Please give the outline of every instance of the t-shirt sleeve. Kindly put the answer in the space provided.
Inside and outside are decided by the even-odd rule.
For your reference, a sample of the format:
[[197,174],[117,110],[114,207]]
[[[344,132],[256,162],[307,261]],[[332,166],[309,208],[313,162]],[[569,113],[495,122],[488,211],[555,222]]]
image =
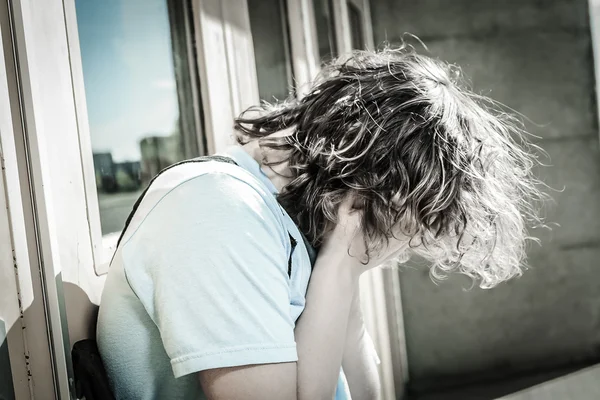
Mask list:
[[276,203],[272,197],[270,204],[265,195],[245,181],[226,174],[214,173],[194,178],[171,191],[155,207],[123,246],[123,259],[126,275],[130,285],[159,329],[164,348],[170,360],[175,377],[207,369],[244,365],[297,361],[297,357],[294,335],[294,322],[290,315],[290,296],[287,269],[289,247],[287,234],[277,213]]

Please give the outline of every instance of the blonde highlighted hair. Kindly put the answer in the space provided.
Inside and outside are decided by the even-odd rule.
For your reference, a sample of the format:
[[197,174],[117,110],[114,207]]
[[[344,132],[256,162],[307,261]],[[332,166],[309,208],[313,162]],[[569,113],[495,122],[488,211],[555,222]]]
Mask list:
[[[338,205],[350,194],[355,198],[354,208],[361,211],[361,223],[369,254],[381,250],[399,233],[410,238],[411,250],[432,261],[431,276],[440,279],[453,269],[476,279],[481,287],[488,288],[521,273],[526,254],[527,226],[541,223],[536,211],[544,195],[531,171],[537,161],[516,119],[497,106],[494,102],[467,89],[456,67],[417,53],[410,47],[372,52],[357,52],[343,60],[336,60],[327,65],[309,93],[299,101],[293,98],[274,104],[265,103],[242,114],[235,122],[239,144],[259,139],[261,147],[286,151],[288,158],[273,163],[285,161],[293,174],[291,182],[279,193],[279,201],[314,245],[318,247],[327,231],[335,223]],[[291,127],[293,134],[277,137],[268,135]]]

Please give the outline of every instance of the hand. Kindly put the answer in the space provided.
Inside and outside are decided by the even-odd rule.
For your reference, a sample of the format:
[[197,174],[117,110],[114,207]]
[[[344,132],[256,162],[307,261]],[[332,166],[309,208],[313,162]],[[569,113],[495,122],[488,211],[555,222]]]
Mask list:
[[338,211],[338,222],[329,233],[323,243],[320,250],[319,255],[326,254],[337,261],[346,263],[350,267],[359,275],[368,270],[381,265],[403,252],[405,252],[408,246],[408,238],[402,240],[400,235],[398,239],[391,238],[388,246],[376,253],[372,252],[367,256],[364,236],[361,226],[361,216],[360,211],[353,210],[351,206],[352,202],[352,197],[348,196],[340,205]]

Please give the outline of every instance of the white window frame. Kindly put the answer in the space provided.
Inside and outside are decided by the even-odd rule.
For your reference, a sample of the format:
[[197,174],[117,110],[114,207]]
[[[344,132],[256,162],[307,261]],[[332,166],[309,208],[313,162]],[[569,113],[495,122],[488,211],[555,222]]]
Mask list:
[[[81,263],[87,262],[86,249],[91,256],[91,248],[86,243],[88,232],[85,226],[85,202],[79,187],[81,175],[77,134],[68,55],[65,51],[67,42],[63,3],[59,0],[50,0],[35,5],[23,0],[2,1],[3,47],[6,62],[4,66],[8,83],[8,99],[3,99],[3,112],[9,104],[12,121],[12,129],[6,127],[1,133],[3,150],[7,150],[6,167],[18,171],[6,175],[11,223],[12,247],[16,257],[16,278],[22,328],[22,353],[27,360],[26,364],[28,395],[19,394],[17,399],[50,397],[69,399],[72,388],[69,334],[63,291],[63,281],[73,279]],[[10,26],[9,35],[6,29],[8,18]]]
[[[86,101],[83,71],[74,0],[65,0],[65,16],[67,20],[67,27],[69,38],[69,47],[75,104],[77,115],[77,121],[79,133],[79,140],[81,159],[81,167],[83,171],[87,206],[88,220],[94,259],[94,270],[97,276],[108,274],[109,265],[116,248],[121,231],[114,232],[102,235],[100,213],[96,183],[90,132]],[[212,136],[207,138],[208,142],[209,152],[214,152],[219,146]],[[197,127],[198,143],[202,142],[204,138],[202,127]],[[218,73],[217,62],[211,64],[214,69],[213,73]],[[199,40],[203,37],[196,32],[196,39]],[[205,75],[201,75],[201,81],[206,82]],[[229,30],[228,35],[234,35],[233,29]],[[196,3],[194,10],[201,11]],[[202,42],[209,46],[216,44]],[[211,25],[206,20],[204,25]],[[206,4],[207,8],[211,4]],[[198,18],[194,18],[197,23]]]
[[99,203],[95,177],[91,139],[88,116],[83,72],[75,6],[75,0],[65,0],[65,13],[73,88],[73,93],[78,131],[79,135],[80,167],[83,173],[83,187],[85,194],[86,209],[93,255],[93,269],[97,276],[103,275],[108,272],[108,267],[118,239],[118,233],[102,236]]
[[[192,0],[193,21],[196,46],[198,71],[200,78],[201,106],[204,117],[204,128],[198,131],[200,141],[206,138],[208,154],[213,154],[224,150],[233,143],[232,119],[244,109],[258,102],[258,93],[254,57],[251,38],[249,34],[249,22],[246,0]],[[97,191],[96,187],[91,140],[87,111],[85,90],[74,0],[65,0],[65,16],[67,24],[68,41],[74,98],[79,136],[79,149],[80,165],[76,166],[83,171],[83,185],[90,239],[92,244],[93,260],[93,270],[97,278],[106,275],[114,252],[120,232],[102,235]],[[100,291],[102,283],[95,286]]]
[[318,73],[320,68],[320,56],[317,42],[316,27],[313,4],[311,0],[287,0],[288,25],[289,29],[291,47],[292,65],[293,69],[296,95],[300,98],[307,94],[310,88],[310,83],[314,80]]
[[361,14],[362,18],[363,37],[366,43],[364,43],[366,49],[374,49],[373,33],[370,9],[369,0],[330,0],[333,2],[334,16],[334,23],[336,31],[337,45],[339,54],[348,54],[353,50],[352,47],[350,23],[348,8],[349,2],[358,9]]
[[[28,363],[31,357],[27,344],[28,334],[23,334],[28,326],[35,326],[35,321],[25,317],[24,311],[30,308],[34,299],[34,285],[31,274],[26,233],[25,216],[18,165],[19,152],[15,137],[19,132],[12,117],[13,111],[20,111],[17,103],[16,80],[14,72],[5,60],[11,60],[13,53],[12,45],[7,44],[11,42],[9,29],[5,29],[10,23],[7,3],[3,1],[0,5],[0,25],[2,29],[0,33],[0,154],[2,154],[0,176],[0,250],[0,287],[0,318],[4,325],[11,369],[13,390],[16,399],[32,398],[34,389],[33,382],[37,383],[37,374],[33,375]],[[35,363],[42,368],[48,367],[49,358]],[[48,383],[39,382],[48,390],[53,389]],[[36,339],[42,339],[39,335]]]

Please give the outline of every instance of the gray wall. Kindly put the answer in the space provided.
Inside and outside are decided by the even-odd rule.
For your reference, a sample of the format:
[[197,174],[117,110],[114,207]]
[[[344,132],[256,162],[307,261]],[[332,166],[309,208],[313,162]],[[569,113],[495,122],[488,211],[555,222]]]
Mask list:
[[600,350],[600,159],[592,57],[586,0],[419,0],[371,0],[371,7],[376,44],[385,40],[397,44],[405,32],[417,35],[428,47],[432,55],[460,65],[471,80],[475,91],[487,94],[524,114],[537,124],[528,123],[528,131],[543,137],[539,144],[549,153],[552,166],[540,172],[542,178],[553,187],[566,189],[561,193],[552,193],[557,203],[547,211],[548,220],[561,224],[551,232],[535,232],[543,241],[543,247],[533,246],[529,252],[531,268],[523,277],[489,291],[478,289],[464,291],[471,283],[457,275],[437,286],[432,283],[423,269],[408,269],[401,272],[410,379],[414,388],[427,389],[448,384],[504,377],[599,360]]

